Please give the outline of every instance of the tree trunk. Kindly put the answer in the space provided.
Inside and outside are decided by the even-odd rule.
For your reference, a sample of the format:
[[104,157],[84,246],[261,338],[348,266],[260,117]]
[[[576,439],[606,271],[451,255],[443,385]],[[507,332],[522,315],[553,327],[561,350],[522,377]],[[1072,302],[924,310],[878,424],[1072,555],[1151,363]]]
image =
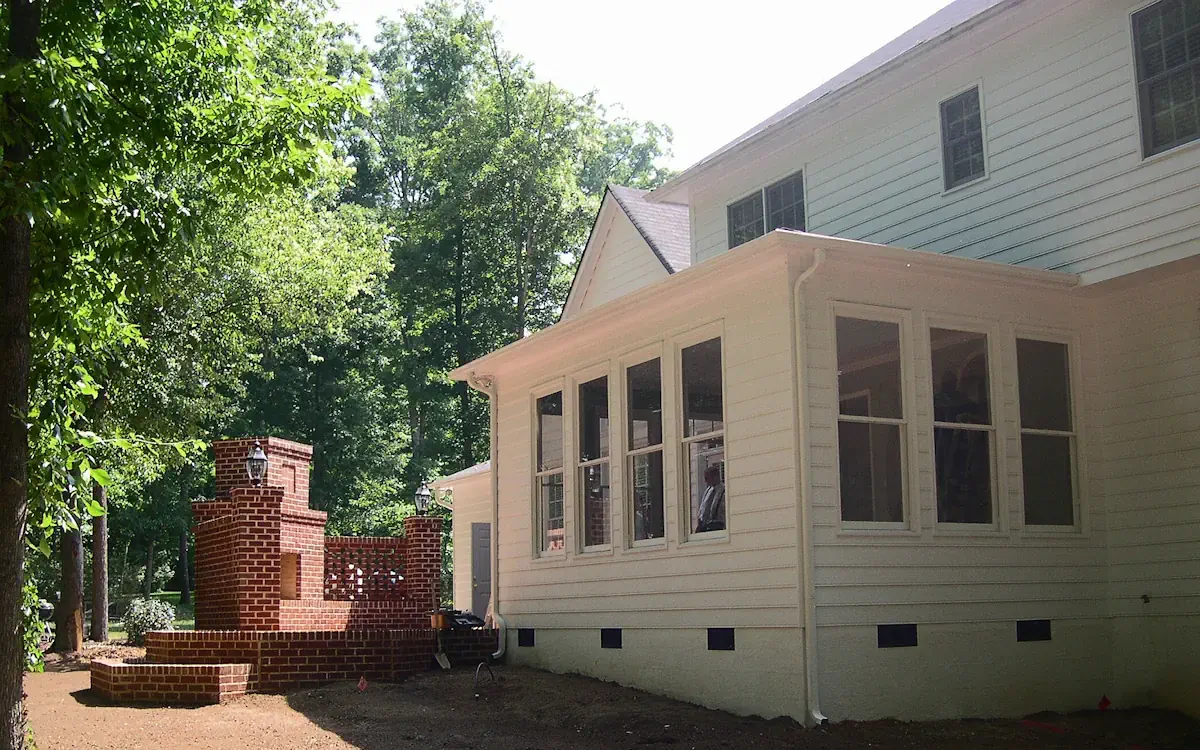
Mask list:
[[90,637],[92,641],[103,642],[108,641],[109,615],[109,572],[108,561],[107,496],[106,489],[98,483],[93,483],[92,489],[93,501],[105,510],[105,514],[93,518],[92,549],[92,589],[91,593],[92,615]]
[[145,598],[150,598],[153,592],[155,539],[150,538],[148,542],[147,558],[143,586],[143,591]]
[[[0,750],[25,748],[25,728],[22,685],[24,664],[23,617],[22,612],[24,536],[27,511],[27,468],[29,449],[25,420],[29,410],[31,233],[31,224],[21,206],[0,205],[0,400],[0,723]],[[40,1],[8,0],[8,20],[7,59],[4,68],[40,57],[39,45],[41,6]],[[27,129],[19,123],[25,107],[18,90],[5,94],[7,115],[0,128],[7,135],[3,153],[7,175],[20,174],[30,155],[30,143],[20,135]]]
[[[466,364],[468,360],[467,346],[469,333],[465,321],[465,252],[463,227],[459,224],[455,260],[454,315],[456,358],[456,366],[460,367]],[[460,444],[462,469],[474,465],[473,444],[474,440],[470,414],[470,391],[466,381],[455,382],[459,402]]]
[[179,544],[178,577],[180,585],[180,605],[191,605],[190,582],[188,564],[188,533],[186,528],[180,531]]
[[81,531],[77,528],[64,531],[61,536],[60,546],[61,576],[61,587],[59,599],[55,606],[55,618],[56,628],[54,641],[51,650],[60,653],[70,653],[80,651],[83,643],[84,598],[83,593],[83,547]]
[[124,596],[128,589],[128,556],[131,543],[131,539],[126,539],[125,543],[122,549],[119,568],[117,593],[119,597]]

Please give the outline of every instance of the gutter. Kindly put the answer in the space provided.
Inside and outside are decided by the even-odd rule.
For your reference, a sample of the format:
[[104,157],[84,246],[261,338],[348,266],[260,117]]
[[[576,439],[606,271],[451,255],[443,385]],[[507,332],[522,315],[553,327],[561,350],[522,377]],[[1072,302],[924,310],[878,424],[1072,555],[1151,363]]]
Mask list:
[[814,252],[812,264],[798,277],[793,287],[792,301],[796,351],[792,361],[796,371],[796,427],[799,504],[802,568],[800,591],[804,621],[804,652],[807,711],[807,725],[826,724],[828,720],[821,711],[819,701],[818,656],[816,636],[816,611],[814,569],[814,546],[812,536],[812,516],[811,455],[807,430],[809,419],[806,353],[806,325],[802,287],[819,269],[825,261],[825,251],[818,247]]
[[494,662],[503,659],[506,649],[506,623],[500,613],[499,590],[498,521],[499,513],[498,400],[494,377],[477,374],[472,370],[467,379],[468,384],[476,390],[487,395],[489,400],[490,424],[489,434],[490,444],[489,454],[491,487],[491,569],[490,596],[493,620],[499,625],[498,650],[490,656]]

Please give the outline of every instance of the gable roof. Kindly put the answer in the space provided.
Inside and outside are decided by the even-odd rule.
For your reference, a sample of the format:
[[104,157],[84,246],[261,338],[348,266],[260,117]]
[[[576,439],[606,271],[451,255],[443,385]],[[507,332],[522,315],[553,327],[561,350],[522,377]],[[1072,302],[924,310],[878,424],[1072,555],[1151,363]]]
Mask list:
[[691,265],[689,216],[687,204],[665,202],[653,203],[644,199],[651,191],[613,185],[608,185],[607,190],[614,198],[669,273],[675,273]]
[[688,207],[684,204],[665,202],[652,203],[646,199],[650,191],[608,184],[582,253],[576,265],[575,272],[567,298],[560,315],[560,319],[581,303],[577,298],[581,285],[585,288],[596,268],[595,260],[602,244],[602,238],[613,214],[618,211],[626,216],[669,275],[690,267],[690,229]]
[[789,105],[691,166],[654,191],[654,196],[664,199],[675,188],[691,180],[699,173],[714,165],[732,151],[779,128],[818,101],[839,93],[861,80],[933,41],[945,36],[997,6],[1018,4],[1022,0],[955,0],[945,7]]

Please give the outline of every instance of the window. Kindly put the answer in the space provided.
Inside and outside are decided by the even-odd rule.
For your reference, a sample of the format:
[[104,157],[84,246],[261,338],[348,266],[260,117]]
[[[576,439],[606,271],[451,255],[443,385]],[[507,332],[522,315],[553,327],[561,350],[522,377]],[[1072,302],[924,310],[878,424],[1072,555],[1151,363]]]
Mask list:
[[1139,106],[1144,155],[1149,156],[1197,139],[1200,135],[1200,113],[1197,108],[1200,101],[1200,4],[1192,0],[1163,0],[1132,15]]
[[1029,339],[1017,339],[1017,350],[1024,498],[1024,517],[1026,525],[1056,526],[1072,526],[1076,523],[1074,470],[1075,438],[1071,400],[1068,347],[1062,343]]
[[985,175],[985,163],[979,88],[974,87],[941,103],[940,109],[943,153],[944,183],[946,190],[971,182]]
[[799,172],[765,188],[767,213],[767,232],[779,228],[798,230],[804,231],[805,225],[803,174]]
[[993,465],[994,427],[991,406],[987,334],[939,328],[930,328],[933,394],[935,473],[937,492],[938,521],[944,523],[989,524],[993,522]]
[[686,493],[689,498],[688,521],[689,533],[699,534],[724,531],[726,527],[721,341],[718,337],[681,349],[681,371],[683,406],[683,427],[682,452],[685,462]]
[[804,231],[805,227],[803,172],[796,173],[734,203],[727,206],[728,245],[730,249],[761,236],[767,231],[781,228]]
[[906,424],[903,393],[901,330],[899,322],[838,316],[836,320],[836,341],[839,404],[838,433],[842,521],[847,522],[882,522],[898,524],[903,522]]
[[761,191],[756,191],[754,194],[727,206],[728,240],[728,247],[731,249],[756,238],[764,234],[763,200]]
[[655,358],[626,369],[628,438],[627,445],[627,469],[631,491],[632,511],[632,537],[634,543],[660,540],[665,538],[662,413],[661,359]]
[[579,446],[579,486],[582,493],[581,509],[583,544],[584,549],[610,545],[609,422],[607,377],[601,377],[578,385]]
[[535,481],[537,505],[540,527],[540,549],[542,553],[565,551],[563,469],[564,463],[562,391],[537,398],[536,406],[537,420],[537,460]]

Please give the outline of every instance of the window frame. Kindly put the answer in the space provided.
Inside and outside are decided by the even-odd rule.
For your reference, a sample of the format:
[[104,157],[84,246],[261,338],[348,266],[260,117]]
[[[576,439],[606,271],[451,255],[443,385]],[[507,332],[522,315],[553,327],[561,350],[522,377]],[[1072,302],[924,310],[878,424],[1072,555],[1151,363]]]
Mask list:
[[[832,406],[834,462],[832,471],[837,500],[836,510],[838,521],[839,536],[876,535],[914,535],[919,533],[920,522],[917,504],[920,494],[918,471],[914,471],[914,457],[919,455],[913,410],[916,403],[912,311],[905,309],[843,301],[835,301],[830,304],[828,335],[834,399]],[[863,417],[840,414],[841,395],[837,367],[837,321],[839,317],[897,324],[899,329],[901,393],[903,418]],[[872,424],[894,424],[900,427],[902,515],[901,521],[848,521],[843,519],[840,460],[840,425],[843,421]],[[850,396],[862,395],[854,391]]]
[[[730,502],[728,442],[726,438],[727,425],[727,341],[724,328],[724,320],[720,319],[686,331],[673,339],[674,369],[676,380],[673,384],[675,401],[674,438],[679,447],[676,470],[679,477],[678,527],[680,531],[680,547],[704,543],[728,541],[730,537]],[[694,436],[686,436],[682,359],[683,349],[715,338],[720,339],[721,347],[722,429]],[[725,529],[698,533],[691,530],[691,493],[688,449],[691,443],[717,438],[721,437],[725,480]]]
[[[802,197],[800,205],[804,218],[804,228],[796,231],[808,231],[808,223],[809,215],[807,202],[809,195],[807,180],[808,172],[807,163],[779,178],[726,204],[727,250],[731,250],[768,234],[775,229],[770,228],[767,190],[799,176],[801,185]],[[737,244],[733,244],[733,225],[731,221],[731,211],[734,206],[756,197],[759,199],[763,232],[755,237]]]
[[[567,401],[569,391],[566,379],[560,376],[536,387],[530,391],[531,454],[530,459],[531,481],[530,490],[532,526],[531,531],[532,559],[564,561],[567,557],[571,536],[568,532],[568,498],[572,496],[571,473],[568,469],[571,464],[569,458],[574,448],[574,439],[568,427],[572,419]],[[538,411],[538,400],[557,392],[562,392],[563,426],[563,465],[559,469],[539,470],[538,461],[538,445],[540,441],[540,421]],[[540,482],[542,477],[561,473],[563,484],[563,550],[545,550],[544,527],[545,518],[542,509]]]
[[[572,500],[577,520],[576,547],[579,556],[612,553],[615,547],[614,540],[615,526],[614,522],[613,503],[616,486],[613,457],[618,451],[615,432],[625,424],[622,420],[614,419],[614,395],[612,386],[613,380],[610,363],[606,361],[588,367],[573,374],[570,379],[572,404],[572,425],[575,437],[575,448],[571,454],[573,479]],[[607,456],[586,461],[581,460],[580,453],[582,423],[580,419],[582,412],[579,402],[579,387],[601,377],[607,378],[609,421],[609,448]],[[583,469],[607,463],[609,471],[609,543],[601,545],[586,545],[586,519],[583,474]]]
[[[953,91],[940,99],[937,105],[937,130],[939,141],[938,147],[940,174],[940,181],[942,185],[942,195],[950,194],[984,182],[990,178],[991,172],[988,143],[988,132],[983,81],[978,79]],[[947,186],[946,135],[942,113],[943,105],[955,98],[971,91],[974,88],[978,93],[984,170],[983,174],[952,186]]]
[[[619,437],[620,441],[622,506],[624,547],[626,552],[657,550],[666,550],[670,534],[670,496],[668,475],[671,465],[667,447],[674,441],[673,420],[666,411],[674,396],[669,392],[671,373],[668,366],[671,360],[664,340],[659,340],[630,351],[620,357],[618,361],[619,375]],[[628,370],[632,367],[657,358],[659,360],[660,390],[663,435],[660,443],[636,449],[631,448],[629,438],[628,392],[629,388]],[[636,456],[657,452],[661,452],[663,471],[663,537],[640,540],[635,540],[634,503],[632,460]]]
[[[1086,445],[1081,417],[1083,413],[1082,372],[1080,356],[1080,337],[1075,333],[1061,329],[1021,325],[1013,326],[1007,337],[1012,347],[1012,363],[1017,444],[1016,457],[1020,478],[1017,493],[1021,535],[1034,537],[1088,536],[1086,506],[1083,499],[1087,496],[1086,464],[1081,458],[1085,455]],[[1017,339],[1024,339],[1066,345],[1067,353],[1072,429],[1070,444],[1072,479],[1072,491],[1073,525],[1026,524],[1025,516],[1024,466],[1021,437],[1026,434],[1036,434],[1068,436],[1060,431],[1024,428],[1021,423],[1020,398],[1020,373],[1017,358]]]
[[1150,0],[1128,10],[1126,27],[1129,43],[1130,76],[1136,115],[1138,148],[1142,162],[1159,159],[1194,148],[1200,148],[1200,137],[1191,140],[1154,153],[1147,153],[1147,139],[1146,118],[1143,118],[1141,84],[1139,76],[1138,45],[1134,19],[1137,14],[1148,9],[1163,0]]
[[[1007,408],[1001,401],[1000,378],[1003,377],[1001,343],[1003,334],[998,321],[962,315],[933,314],[924,316],[922,323],[924,364],[928,374],[927,387],[923,397],[928,410],[927,427],[929,431],[927,468],[934,483],[931,489],[933,532],[939,536],[994,536],[1005,533],[1007,513],[1007,476],[1005,455],[1007,451],[1005,424],[1009,414]],[[988,393],[991,424],[987,426],[968,424],[938,422],[935,418],[934,405],[933,355],[931,331],[935,328],[980,334],[987,336],[988,380]],[[991,432],[989,446],[992,501],[992,522],[988,523],[944,522],[938,518],[937,473],[935,430],[939,428],[964,429]]]

